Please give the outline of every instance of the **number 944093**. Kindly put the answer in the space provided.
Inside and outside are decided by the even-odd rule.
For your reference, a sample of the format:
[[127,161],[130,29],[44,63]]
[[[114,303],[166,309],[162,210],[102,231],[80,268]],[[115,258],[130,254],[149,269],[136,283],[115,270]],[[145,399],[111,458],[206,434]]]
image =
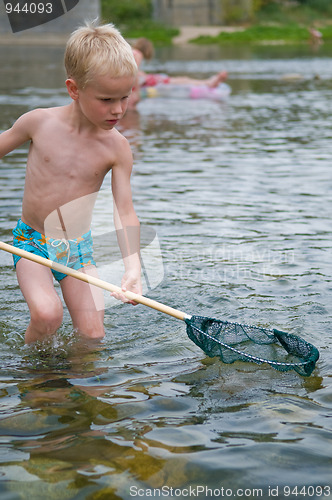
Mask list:
[[39,2],[33,3],[35,2],[27,2],[23,4],[23,5],[17,2],[7,2],[5,5],[7,15],[12,13],[21,14],[52,14],[52,7],[53,7],[51,2],[45,3]]

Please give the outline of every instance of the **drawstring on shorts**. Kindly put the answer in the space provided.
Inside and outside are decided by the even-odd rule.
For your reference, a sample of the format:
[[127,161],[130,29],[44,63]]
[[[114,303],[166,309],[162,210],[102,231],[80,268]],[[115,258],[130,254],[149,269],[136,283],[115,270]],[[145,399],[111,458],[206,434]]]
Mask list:
[[76,243],[76,240],[68,240],[64,238],[60,239],[56,239],[51,242],[51,245],[53,248],[57,248],[63,244],[66,246],[67,258],[66,265],[67,267],[69,262],[70,256],[70,242],[75,243]]

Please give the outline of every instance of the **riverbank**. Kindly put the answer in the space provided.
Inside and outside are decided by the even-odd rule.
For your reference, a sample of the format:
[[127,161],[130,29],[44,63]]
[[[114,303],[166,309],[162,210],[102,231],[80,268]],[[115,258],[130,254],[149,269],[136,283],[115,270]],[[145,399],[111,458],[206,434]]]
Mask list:
[[[157,41],[148,33],[123,33],[126,38],[131,40],[143,36],[149,38],[158,45],[172,44],[177,45],[185,45],[190,43],[197,44],[223,44],[227,43],[258,44],[273,45],[277,44],[298,43],[308,42],[311,37],[310,33],[311,27],[307,27],[303,25],[292,24],[288,25],[272,24],[266,24],[247,26],[183,26],[178,28],[178,33],[167,41]],[[69,34],[40,33],[39,34],[26,32],[17,34],[0,34],[0,45],[64,45],[68,38]],[[321,27],[316,31],[322,35],[317,41],[325,41],[332,40],[332,25],[328,25]]]
[[272,45],[276,44],[301,43],[310,41],[314,44],[319,44],[325,41],[332,40],[332,27],[330,24],[317,28],[312,26],[308,26],[295,24],[278,24],[269,23],[256,25],[236,27],[213,26],[197,27],[181,27],[179,35],[173,38],[173,44],[193,43],[200,44],[210,44],[215,43],[222,44],[231,43],[235,44],[239,43],[246,44],[261,44]]
[[[68,38],[69,34],[57,34],[59,35],[45,33],[35,34],[31,34],[27,33],[13,34],[0,34],[0,44],[5,45],[38,45],[42,44],[49,45],[64,45]],[[243,31],[245,27],[201,26],[184,26],[179,28],[179,34],[172,38],[172,43],[176,45],[184,45],[190,43],[191,41],[200,37],[217,37],[221,32],[228,33],[233,33]]]
[[216,37],[222,32],[229,33],[233,33],[242,31],[246,28],[242,27],[218,26],[184,26],[179,28],[179,35],[175,36],[172,40],[175,45],[180,45],[189,43],[193,40],[198,38],[202,36],[207,37]]

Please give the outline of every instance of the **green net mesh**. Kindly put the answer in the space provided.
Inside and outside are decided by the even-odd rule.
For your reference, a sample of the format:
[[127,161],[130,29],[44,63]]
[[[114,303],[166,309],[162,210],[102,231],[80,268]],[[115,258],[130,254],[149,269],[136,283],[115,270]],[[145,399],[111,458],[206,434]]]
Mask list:
[[259,363],[267,363],[274,368],[280,371],[294,370],[304,376],[309,376],[312,372],[319,357],[319,353],[316,347],[297,336],[274,329],[268,329],[260,327],[224,321],[206,317],[194,316],[186,320],[188,337],[210,357],[218,356],[224,363],[232,363],[239,360]]

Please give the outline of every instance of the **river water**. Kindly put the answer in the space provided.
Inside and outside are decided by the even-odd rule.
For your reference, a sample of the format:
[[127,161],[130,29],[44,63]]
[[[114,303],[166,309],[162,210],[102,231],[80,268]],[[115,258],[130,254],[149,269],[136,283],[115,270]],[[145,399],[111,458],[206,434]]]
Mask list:
[[[294,372],[280,373],[267,366],[240,362],[228,365],[207,356],[187,338],[184,323],[142,306],[108,303],[105,315],[106,339],[94,346],[75,338],[68,314],[56,339],[34,346],[24,346],[24,333],[29,320],[28,309],[19,291],[10,255],[1,253],[0,330],[1,422],[0,499],[121,499],[161,497],[186,498],[332,498],[332,345],[331,224],[332,202],[332,67],[331,48],[324,44],[317,53],[305,46],[245,48],[191,47],[160,49],[147,70],[204,76],[227,68],[233,93],[226,103],[172,99],[148,99],[140,102],[137,113],[128,113],[120,127],[132,145],[135,162],[132,184],[135,207],[142,224],[147,295],[186,312],[281,329],[293,333],[316,345],[321,355],[312,376],[305,378]],[[0,47],[0,130],[6,130],[20,114],[36,107],[56,106],[69,102],[64,87],[61,47]],[[27,148],[23,146],[0,162],[0,239],[8,242],[21,209]],[[96,205],[95,231],[97,248],[108,235],[112,247],[111,198],[107,180]],[[108,266],[106,249],[100,251],[102,277],[118,282],[119,263],[114,244]]]

